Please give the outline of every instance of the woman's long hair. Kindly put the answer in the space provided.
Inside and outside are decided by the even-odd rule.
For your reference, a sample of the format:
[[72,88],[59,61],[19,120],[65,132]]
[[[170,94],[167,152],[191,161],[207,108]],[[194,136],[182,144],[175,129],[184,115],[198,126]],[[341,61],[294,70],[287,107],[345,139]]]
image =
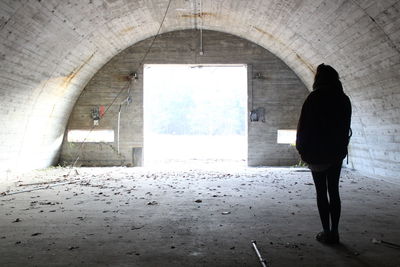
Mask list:
[[313,90],[322,89],[327,89],[336,91],[337,90],[343,92],[342,84],[341,84],[338,72],[332,67],[330,65],[326,65],[323,63],[317,67],[313,85]]

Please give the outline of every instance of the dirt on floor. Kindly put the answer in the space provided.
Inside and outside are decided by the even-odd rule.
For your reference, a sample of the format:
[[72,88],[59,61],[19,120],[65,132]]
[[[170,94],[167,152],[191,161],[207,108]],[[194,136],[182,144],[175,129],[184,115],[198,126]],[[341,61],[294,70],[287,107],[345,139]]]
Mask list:
[[340,226],[341,244],[334,246],[323,245],[315,240],[315,236],[321,229],[315,198],[315,192],[310,172],[303,168],[274,168],[218,167],[197,168],[189,165],[184,167],[140,168],[53,168],[29,173],[19,177],[16,183],[0,196],[0,266],[261,266],[250,241],[256,240],[258,248],[270,266],[400,266],[400,235],[400,186],[380,180],[368,178],[348,170],[343,170],[340,182],[342,205],[342,214]]

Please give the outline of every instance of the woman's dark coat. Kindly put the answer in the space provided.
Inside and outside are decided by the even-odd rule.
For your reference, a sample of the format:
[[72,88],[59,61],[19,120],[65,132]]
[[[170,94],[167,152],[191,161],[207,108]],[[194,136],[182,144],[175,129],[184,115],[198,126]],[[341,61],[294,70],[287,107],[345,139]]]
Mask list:
[[310,164],[323,164],[336,162],[345,158],[347,154],[347,148],[349,141],[349,136],[351,117],[351,104],[349,98],[344,93],[340,81],[334,84],[321,84],[314,91],[310,93],[303,105],[298,125],[297,134],[296,147],[300,154],[303,161]]

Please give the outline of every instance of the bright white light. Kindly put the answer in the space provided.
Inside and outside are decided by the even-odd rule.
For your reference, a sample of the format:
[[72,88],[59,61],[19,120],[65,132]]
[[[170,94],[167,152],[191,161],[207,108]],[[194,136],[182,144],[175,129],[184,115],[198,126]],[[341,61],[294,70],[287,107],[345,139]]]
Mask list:
[[87,130],[69,130],[68,133],[68,137],[67,135],[68,142],[114,142],[114,130],[91,130],[93,131]]
[[295,130],[278,130],[277,139],[277,143],[280,144],[295,144],[296,142],[296,135],[297,131]]
[[146,166],[150,161],[187,160],[239,160],[244,161],[247,157],[247,66],[242,64],[228,65],[215,65],[211,64],[199,65],[169,65],[151,64],[144,67],[144,157]]

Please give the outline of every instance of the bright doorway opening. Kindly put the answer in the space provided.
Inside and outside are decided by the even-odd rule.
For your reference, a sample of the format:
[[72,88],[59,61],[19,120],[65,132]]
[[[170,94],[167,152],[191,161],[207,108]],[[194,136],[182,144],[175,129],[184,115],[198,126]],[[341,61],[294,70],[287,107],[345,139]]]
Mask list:
[[145,64],[144,69],[144,165],[151,166],[167,164],[201,164],[224,164],[247,165],[247,65],[242,64],[228,65],[187,65]]

